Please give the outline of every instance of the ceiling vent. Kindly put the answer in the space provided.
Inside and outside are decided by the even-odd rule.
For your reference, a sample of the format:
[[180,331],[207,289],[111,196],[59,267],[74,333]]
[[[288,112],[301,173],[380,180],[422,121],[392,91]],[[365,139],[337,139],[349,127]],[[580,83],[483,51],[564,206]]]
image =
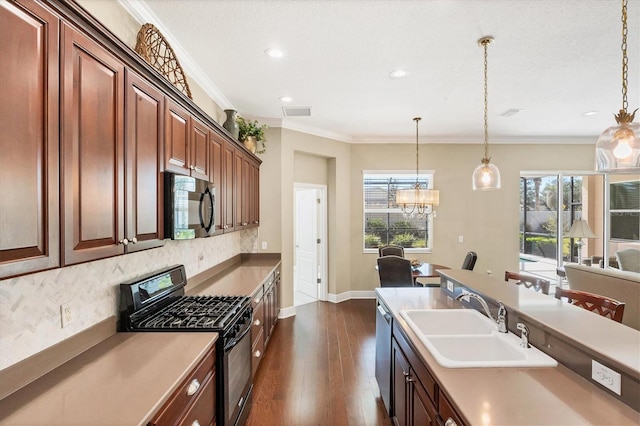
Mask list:
[[304,116],[310,116],[311,114],[310,112],[311,108],[309,107],[284,107],[282,108],[283,112],[283,115],[287,117]]

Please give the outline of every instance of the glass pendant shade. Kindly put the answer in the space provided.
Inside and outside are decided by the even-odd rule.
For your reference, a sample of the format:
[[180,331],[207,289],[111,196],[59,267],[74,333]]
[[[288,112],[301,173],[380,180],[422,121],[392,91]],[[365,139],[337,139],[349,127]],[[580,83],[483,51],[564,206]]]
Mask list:
[[476,167],[473,173],[472,180],[472,184],[473,190],[485,191],[490,190],[496,190],[501,188],[500,170],[493,163],[483,161],[483,163]]
[[607,128],[601,135],[596,144],[596,170],[604,172],[621,171],[635,172],[640,171],[640,123],[631,122],[621,124]]

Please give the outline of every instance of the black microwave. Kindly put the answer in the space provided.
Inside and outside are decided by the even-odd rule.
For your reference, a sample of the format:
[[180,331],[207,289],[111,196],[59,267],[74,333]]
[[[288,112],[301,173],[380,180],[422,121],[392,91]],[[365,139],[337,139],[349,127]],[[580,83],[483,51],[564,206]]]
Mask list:
[[213,234],[215,230],[215,187],[207,181],[171,173],[165,173],[165,237],[177,240],[207,237]]

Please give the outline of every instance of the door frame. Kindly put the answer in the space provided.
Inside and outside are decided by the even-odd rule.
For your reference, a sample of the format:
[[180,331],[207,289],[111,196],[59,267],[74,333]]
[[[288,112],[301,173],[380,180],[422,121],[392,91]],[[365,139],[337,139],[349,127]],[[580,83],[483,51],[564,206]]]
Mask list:
[[[319,228],[319,237],[321,242],[318,246],[318,261],[320,277],[321,282],[318,288],[318,301],[326,301],[328,296],[328,265],[327,222],[327,186],[318,184],[300,183],[294,182],[293,191],[293,236],[294,269],[297,267],[296,252],[295,244],[296,238],[297,209],[295,204],[297,190],[304,190],[315,189],[317,197],[321,201],[318,205],[317,224]],[[295,286],[297,278],[296,272],[294,271],[294,295],[296,290]]]

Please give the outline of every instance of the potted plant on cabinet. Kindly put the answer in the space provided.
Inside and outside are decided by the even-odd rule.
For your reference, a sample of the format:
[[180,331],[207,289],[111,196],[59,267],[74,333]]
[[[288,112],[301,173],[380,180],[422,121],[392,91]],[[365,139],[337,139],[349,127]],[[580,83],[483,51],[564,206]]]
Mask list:
[[[236,119],[239,129],[239,139],[244,145],[248,149],[253,153],[261,154],[266,151],[266,141],[264,132],[267,130],[268,126],[265,124],[260,125],[257,120],[248,120],[241,116]],[[258,148],[258,143],[260,143],[260,148]]]

